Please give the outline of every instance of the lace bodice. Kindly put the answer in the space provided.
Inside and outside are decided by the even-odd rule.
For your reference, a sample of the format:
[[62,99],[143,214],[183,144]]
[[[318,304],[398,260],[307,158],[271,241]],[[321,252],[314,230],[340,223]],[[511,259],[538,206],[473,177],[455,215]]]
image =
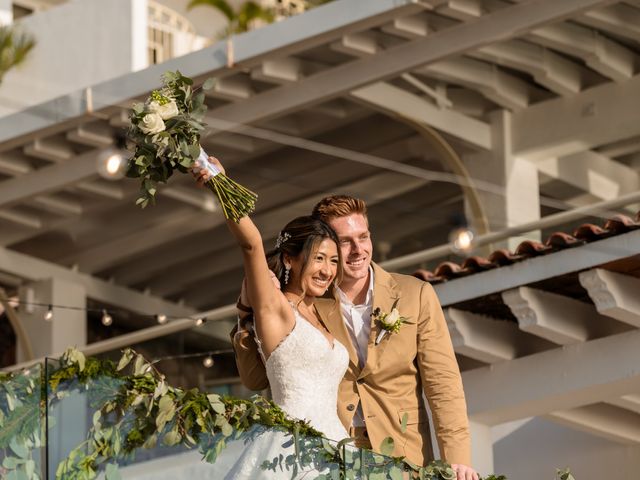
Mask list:
[[293,418],[304,419],[328,438],[334,440],[340,440],[348,436],[337,414],[337,403],[338,387],[348,366],[349,357],[346,348],[335,339],[332,346],[326,337],[312,325],[292,306],[295,315],[296,323],[289,335],[283,339],[265,362],[266,370],[274,401],[278,405]]

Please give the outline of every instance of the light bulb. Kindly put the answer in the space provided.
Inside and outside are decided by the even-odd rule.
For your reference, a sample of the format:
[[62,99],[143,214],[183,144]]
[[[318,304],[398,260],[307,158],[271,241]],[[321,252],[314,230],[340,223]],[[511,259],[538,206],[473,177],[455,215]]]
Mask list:
[[125,176],[127,163],[121,150],[110,148],[98,155],[96,162],[98,173],[104,178],[110,180],[119,180]]
[[101,321],[104,326],[109,326],[113,323],[113,319],[112,318],[104,308],[102,311],[103,312]]
[[162,325],[167,323],[168,322],[168,318],[167,315],[163,314],[160,314],[156,315],[156,320],[158,324]]
[[53,312],[52,305],[50,305],[49,304],[48,309],[44,316],[44,320],[50,322],[48,321],[52,321],[53,317]]
[[195,322],[195,325],[199,327],[200,326],[202,326],[205,322],[206,320],[203,318],[197,318]]
[[452,250],[457,253],[462,253],[464,254],[470,252],[475,246],[474,240],[475,238],[475,234],[472,229],[466,227],[462,227],[454,230],[450,233],[449,238],[451,245]]
[[205,357],[202,362],[204,367],[207,368],[211,368],[214,364],[214,360],[212,356],[210,355],[206,357]]

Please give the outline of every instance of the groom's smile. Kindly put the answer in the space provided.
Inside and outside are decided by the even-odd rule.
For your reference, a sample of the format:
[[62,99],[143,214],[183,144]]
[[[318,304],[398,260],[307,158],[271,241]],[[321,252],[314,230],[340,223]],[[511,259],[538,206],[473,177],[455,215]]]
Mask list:
[[344,272],[344,280],[356,281],[368,277],[370,263],[373,249],[368,224],[366,217],[361,214],[354,213],[350,215],[335,218],[329,221],[331,226],[336,232],[340,241],[340,246],[343,258]]

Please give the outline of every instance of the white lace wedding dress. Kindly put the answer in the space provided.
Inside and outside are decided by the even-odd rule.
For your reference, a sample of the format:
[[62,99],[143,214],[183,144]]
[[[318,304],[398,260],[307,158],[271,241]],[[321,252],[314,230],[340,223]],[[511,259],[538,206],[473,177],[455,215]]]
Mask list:
[[[307,420],[313,428],[323,433],[326,438],[337,441],[346,438],[348,434],[337,416],[337,401],[338,387],[348,366],[348,352],[342,344],[334,339],[333,344],[301,315],[292,304],[296,321],[295,325],[289,335],[283,339],[265,362],[266,370],[270,385],[274,402],[278,405],[292,418]],[[266,431],[247,444],[246,449],[225,477],[227,479],[288,479],[292,477],[291,471],[266,470],[260,467],[264,461],[272,461],[282,455],[286,457],[295,451],[291,441],[291,435],[274,431]],[[309,471],[305,471],[307,478],[313,478]]]
[[[293,307],[296,323],[289,335],[283,339],[265,362],[266,370],[274,401],[292,418],[306,420],[328,439],[337,441],[349,437],[337,414],[337,399],[338,387],[348,366],[348,352],[342,344],[335,340],[332,344]],[[326,472],[322,465],[317,464],[298,469],[294,477],[294,468],[285,466],[285,459],[295,453],[291,435],[282,431],[259,427],[241,439],[229,442],[213,464],[202,461],[200,452],[191,452],[124,469],[121,478],[129,480],[210,480],[255,480],[314,479],[318,474]],[[264,462],[272,462],[276,459],[282,459],[282,468],[266,469],[262,467]]]

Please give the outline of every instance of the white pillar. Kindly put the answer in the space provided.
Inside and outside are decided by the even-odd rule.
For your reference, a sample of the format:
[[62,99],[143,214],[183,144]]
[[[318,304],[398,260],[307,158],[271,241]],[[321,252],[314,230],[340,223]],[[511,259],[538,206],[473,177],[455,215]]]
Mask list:
[[[478,189],[480,200],[487,215],[491,231],[498,231],[508,227],[540,219],[538,170],[532,163],[514,156],[512,148],[511,115],[506,109],[491,113],[492,137],[493,151],[464,155],[463,160],[472,178],[491,185],[494,191],[488,191],[480,184]],[[518,237],[514,237],[500,244],[493,245],[494,248],[504,247],[513,250],[524,239],[541,239],[538,231]],[[471,226],[475,223],[471,217]]]
[[469,424],[471,436],[472,458],[472,466],[483,478],[490,474],[494,473],[493,442],[492,430],[490,426],[486,425],[470,420]]
[[13,17],[12,0],[0,0],[0,25],[7,25],[13,23]]
[[[24,325],[33,347],[35,357],[50,356],[56,356],[62,353],[68,346],[86,346],[87,335],[86,318],[86,293],[82,286],[58,279],[51,278],[27,284],[21,287],[19,293],[21,305],[19,312],[20,318]],[[44,316],[49,304],[54,305],[52,321],[45,321]],[[23,351],[18,347],[18,362],[25,360]],[[79,309],[66,309],[56,308],[55,305],[74,307]],[[43,306],[34,306],[29,303],[45,304]]]
[[[19,315],[32,344],[35,357],[51,356],[56,358],[69,346],[85,346],[87,341],[86,294],[82,286],[55,278],[50,278],[21,286],[19,292],[20,302]],[[64,457],[65,453],[81,443],[86,436],[88,426],[86,420],[87,392],[83,390],[74,393],[57,403],[52,403],[48,414],[54,419],[47,436],[49,448],[49,465],[54,468]],[[49,304],[53,305],[53,318],[49,321],[43,320]],[[19,346],[18,351],[18,361],[24,361],[24,354]],[[77,309],[66,309],[56,308],[55,305],[79,308]],[[29,305],[31,303],[45,304],[44,307]]]

